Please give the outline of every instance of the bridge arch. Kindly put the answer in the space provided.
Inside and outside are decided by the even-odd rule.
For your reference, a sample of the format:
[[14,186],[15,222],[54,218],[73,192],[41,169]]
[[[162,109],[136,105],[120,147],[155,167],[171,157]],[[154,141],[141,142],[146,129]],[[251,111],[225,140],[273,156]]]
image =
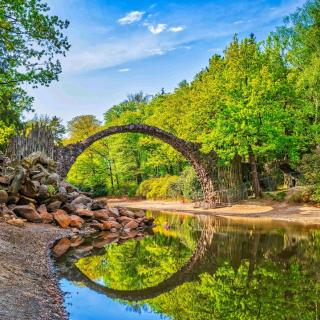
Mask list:
[[201,145],[181,139],[170,133],[156,127],[143,124],[127,124],[129,125],[112,126],[96,133],[81,142],[57,148],[56,159],[58,163],[58,172],[62,177],[66,176],[79,155],[95,142],[106,137],[116,134],[127,133],[140,133],[155,137],[170,145],[187,159],[193,167],[199,179],[203,192],[205,202],[210,206],[215,206],[215,191],[217,190],[216,165],[217,156],[215,152],[211,152],[210,154],[205,154],[201,152]]
[[160,283],[154,286],[142,289],[128,290],[122,290],[109,288],[92,280],[79,270],[75,264],[75,263],[79,258],[79,254],[75,254],[75,262],[71,258],[68,264],[68,268],[58,268],[58,272],[62,278],[63,277],[71,281],[80,282],[92,290],[114,299],[119,299],[129,301],[138,301],[155,298],[159,295],[170,291],[186,282],[195,281],[201,272],[202,265],[206,255],[210,254],[210,258],[213,263],[211,266],[211,272],[216,271],[216,257],[218,252],[214,242],[214,236],[219,226],[219,222],[206,217],[205,219],[202,232],[195,249],[191,256],[183,266],[169,277]]

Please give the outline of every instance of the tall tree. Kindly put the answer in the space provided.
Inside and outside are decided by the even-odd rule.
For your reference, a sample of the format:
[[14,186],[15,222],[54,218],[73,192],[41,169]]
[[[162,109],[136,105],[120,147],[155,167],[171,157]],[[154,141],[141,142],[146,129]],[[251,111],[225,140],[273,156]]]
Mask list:
[[[0,0],[0,112],[1,116],[0,127],[0,132],[7,133],[16,129],[20,123],[22,112],[31,110],[32,99],[27,96],[26,92],[22,90],[21,85],[27,83],[35,87],[39,85],[49,85],[51,81],[58,79],[58,75],[61,71],[61,65],[57,57],[65,55],[70,46],[63,32],[68,26],[68,21],[62,21],[56,16],[49,16],[49,8],[45,2],[41,0]],[[5,114],[4,118],[1,114]]]

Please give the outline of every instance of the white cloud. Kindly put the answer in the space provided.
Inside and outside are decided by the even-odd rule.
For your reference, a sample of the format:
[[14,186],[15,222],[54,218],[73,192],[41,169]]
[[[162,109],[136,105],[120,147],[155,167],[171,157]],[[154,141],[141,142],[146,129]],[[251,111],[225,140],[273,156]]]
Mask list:
[[161,33],[167,29],[167,25],[165,24],[158,24],[154,26],[153,25],[149,25],[148,28],[151,33],[155,34],[159,34]]
[[219,53],[223,52],[223,48],[218,47],[216,48],[212,48],[208,49],[208,52],[213,53]]
[[120,66],[128,63],[132,61],[138,60],[153,56],[162,55],[168,52],[176,49],[176,44],[171,42],[164,41],[160,41],[159,38],[148,34],[143,36],[141,34],[137,34],[132,37],[119,38],[80,50],[71,51],[63,63],[63,71],[70,74]]
[[180,26],[176,26],[178,27],[173,27],[169,28],[169,31],[175,33],[183,31],[185,28],[186,27]]
[[232,23],[236,25],[241,24],[245,22],[242,20],[238,20],[236,21],[235,21]]
[[118,72],[124,73],[127,72],[128,72],[132,69],[128,68],[121,68],[123,69],[119,69]]
[[140,21],[145,12],[139,11],[133,11],[127,14],[123,17],[119,19],[118,18],[118,23],[122,25],[131,24],[135,22],[136,22]]

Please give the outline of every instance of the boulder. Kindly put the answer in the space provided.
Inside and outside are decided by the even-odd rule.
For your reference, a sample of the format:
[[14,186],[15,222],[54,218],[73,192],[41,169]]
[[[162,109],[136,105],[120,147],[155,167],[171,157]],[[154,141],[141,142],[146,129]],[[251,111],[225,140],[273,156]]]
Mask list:
[[55,194],[53,198],[61,202],[62,203],[66,203],[68,200],[67,193],[63,193],[59,192]]
[[39,214],[34,207],[33,207],[29,205],[21,205],[17,206],[13,209],[14,213],[26,219],[27,221],[32,222],[39,223],[41,222],[41,218]]
[[52,202],[47,206],[47,208],[49,212],[53,212],[57,210],[61,207],[62,203],[61,201],[57,200],[56,200]]
[[114,221],[102,221],[104,231],[105,230],[117,229],[121,229],[121,225],[118,222]]
[[73,205],[70,203],[66,203],[60,208],[63,209],[65,211],[69,214],[73,214],[76,210],[77,209],[75,205]]
[[133,221],[128,222],[125,226],[125,229],[129,229],[129,230],[133,229],[137,229],[139,225],[139,223],[133,220]]
[[58,189],[59,193],[66,194],[67,196],[67,192],[66,188],[60,186]]
[[84,238],[81,236],[75,236],[70,239],[71,243],[72,248],[73,247],[76,247],[80,245],[84,242]]
[[41,204],[37,209],[37,210],[39,214],[43,214],[48,213],[47,209],[45,204]]
[[109,210],[111,214],[115,217],[119,217],[120,216],[120,212],[118,208],[110,208]]
[[0,176],[0,184],[5,185],[6,185],[6,186],[10,184],[10,178],[6,176]]
[[75,200],[78,196],[79,197],[80,194],[78,192],[74,191],[75,192],[68,193],[68,200],[71,201]]
[[9,199],[8,193],[4,190],[0,190],[0,204],[6,204],[8,201],[8,197]]
[[55,211],[53,215],[54,219],[60,227],[65,228],[66,228],[70,225],[71,219],[69,215],[64,211],[60,209],[59,209]]
[[76,188],[69,183],[65,181],[62,181],[59,183],[60,187],[61,187],[65,189],[67,193],[71,193],[77,190],[76,189]]
[[135,218],[135,213],[131,211],[127,210],[124,212],[124,215],[131,218]]
[[13,204],[17,204],[19,202],[20,198],[20,196],[18,195],[9,195],[7,203],[9,205]]
[[82,245],[75,248],[74,250],[77,255],[83,255],[89,253],[93,248],[93,246],[89,244],[85,245]]
[[101,223],[97,221],[94,221],[90,223],[89,226],[94,229],[101,231],[105,230],[104,227],[103,223]]
[[67,238],[63,238],[58,241],[58,242],[53,248],[52,250],[55,257],[59,257],[61,256],[68,251],[71,246],[71,243],[69,239]]
[[82,229],[81,228],[85,221],[80,217],[76,215],[71,215],[70,218],[71,219],[70,222],[70,226],[78,229]]
[[54,186],[58,186],[59,184],[60,176],[56,173],[51,173],[47,178],[47,183]]
[[39,213],[39,214],[41,218],[41,222],[45,224],[49,224],[53,222],[53,215],[47,212],[41,212],[43,213]]
[[31,204],[34,205],[38,202],[35,199],[22,195],[21,194],[18,202],[19,205],[27,205]]
[[91,210],[95,211],[96,210],[101,210],[106,208],[107,207],[105,203],[102,201],[95,201],[97,200],[93,201],[91,206]]
[[23,226],[24,228],[25,224],[23,220],[18,218],[13,218],[6,221],[6,222],[11,225],[22,228]]
[[92,199],[84,195],[79,195],[78,197],[74,199],[71,203],[74,204],[82,204],[87,205],[87,204],[92,202]]
[[75,214],[76,214],[81,217],[86,218],[93,218],[94,214],[93,211],[92,211],[88,209],[76,209]]
[[48,190],[48,186],[44,184],[40,185],[38,192],[39,192],[39,196],[41,199],[45,199],[49,197],[50,195]]
[[138,218],[144,218],[145,216],[145,212],[142,210],[137,211],[135,213],[135,217]]
[[30,180],[27,180],[22,186],[20,192],[22,194],[27,197],[32,198],[34,198],[38,196],[38,193],[39,187],[38,183]]
[[8,190],[10,194],[17,194],[20,190],[26,177],[26,171],[22,166],[18,166],[16,169],[13,180],[12,181]]
[[12,218],[16,218],[16,216],[14,212],[12,211],[13,207],[12,209],[11,206],[8,207],[4,205],[0,205],[0,212],[5,216]]
[[104,209],[101,210],[93,211],[93,215],[94,219],[105,221],[107,221],[109,219],[108,210]]
[[121,216],[117,218],[117,221],[122,224],[126,224],[131,221],[134,221],[134,219],[126,216]]

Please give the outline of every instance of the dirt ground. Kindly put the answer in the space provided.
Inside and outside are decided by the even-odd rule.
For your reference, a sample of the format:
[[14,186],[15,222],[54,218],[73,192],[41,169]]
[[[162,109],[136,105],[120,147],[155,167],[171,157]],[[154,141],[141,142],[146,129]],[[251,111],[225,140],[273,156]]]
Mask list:
[[55,279],[49,254],[49,247],[52,242],[67,232],[52,226],[40,224],[29,224],[24,228],[15,227],[4,223],[0,223],[0,320],[62,320],[67,318],[62,306],[63,298],[58,287]]
[[266,221],[281,222],[291,222],[311,226],[315,226],[320,227],[320,208],[318,207],[306,205],[290,205],[284,202],[262,201],[247,201],[228,207],[212,209],[196,208],[194,204],[190,203],[186,203],[179,201],[162,201],[134,200],[110,199],[108,202],[110,206],[121,206],[134,209],[136,208],[150,210],[173,212],[178,212],[194,214],[200,214],[226,218],[240,221],[242,220],[254,222],[256,219],[260,222]]

